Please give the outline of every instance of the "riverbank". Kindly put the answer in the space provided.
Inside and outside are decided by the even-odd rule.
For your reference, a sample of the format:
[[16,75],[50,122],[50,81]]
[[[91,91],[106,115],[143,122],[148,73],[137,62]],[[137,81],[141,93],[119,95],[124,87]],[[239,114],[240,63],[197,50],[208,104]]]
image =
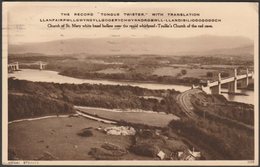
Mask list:
[[[192,86],[192,84],[196,84],[197,83],[192,83],[186,82],[189,80],[187,79],[182,79],[172,78],[175,79],[169,82],[160,82],[158,78],[155,80],[141,80],[135,79],[131,80],[127,79],[114,79],[106,77],[95,77],[95,80],[92,76],[86,77],[88,76],[71,75],[62,72],[58,72],[59,75],[65,76],[72,77],[80,79],[89,79],[93,80],[102,81],[106,80],[107,81],[117,82],[126,83],[132,83],[149,84],[158,84],[165,85],[172,84],[186,86]],[[166,76],[165,78],[167,78]]]

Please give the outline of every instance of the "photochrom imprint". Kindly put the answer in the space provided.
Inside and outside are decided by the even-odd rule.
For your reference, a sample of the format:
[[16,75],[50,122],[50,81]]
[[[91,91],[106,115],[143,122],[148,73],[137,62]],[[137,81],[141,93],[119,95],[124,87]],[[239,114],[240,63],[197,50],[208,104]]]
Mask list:
[[60,165],[64,164],[81,165],[191,165],[258,165],[258,17],[258,3],[241,3],[151,2],[61,2],[4,2],[3,7],[3,15],[2,90],[3,94],[2,125],[2,154],[3,164],[22,165]]

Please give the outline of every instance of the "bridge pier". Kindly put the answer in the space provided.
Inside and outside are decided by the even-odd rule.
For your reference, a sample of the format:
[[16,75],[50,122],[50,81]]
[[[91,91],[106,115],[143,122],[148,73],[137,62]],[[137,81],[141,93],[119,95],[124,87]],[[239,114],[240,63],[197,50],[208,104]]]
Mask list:
[[40,70],[44,69],[43,68],[42,62],[40,60]]
[[16,61],[15,66],[16,70],[19,70],[19,63],[17,62]]
[[237,69],[234,69],[234,81],[228,83],[228,93],[236,93],[237,91]]
[[247,87],[249,83],[249,73],[247,68],[246,77],[247,78],[242,79],[241,82],[241,88],[247,88]]
[[[247,67],[246,74],[246,86],[248,86],[249,82],[249,71]],[[253,79],[253,74],[252,77]]]
[[211,94],[221,94],[221,73],[219,73],[218,76],[218,85],[214,86],[210,88],[211,92]]

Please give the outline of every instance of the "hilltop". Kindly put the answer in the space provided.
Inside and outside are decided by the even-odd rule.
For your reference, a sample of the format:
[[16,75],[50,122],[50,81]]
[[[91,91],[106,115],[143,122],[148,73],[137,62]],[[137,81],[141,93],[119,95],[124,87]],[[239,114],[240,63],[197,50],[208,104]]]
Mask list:
[[10,44],[9,47],[9,53],[12,54],[35,53],[49,55],[81,54],[92,55],[120,55],[124,54],[129,55],[139,55],[148,54],[170,56],[195,55],[215,56],[220,55],[233,55],[242,56],[240,55],[253,56],[253,41],[247,38],[238,36],[223,36],[201,35],[201,36],[182,38],[149,37],[143,38],[123,38],[118,37],[108,38],[79,38],[59,40],[51,41],[47,42],[18,44],[14,45]]

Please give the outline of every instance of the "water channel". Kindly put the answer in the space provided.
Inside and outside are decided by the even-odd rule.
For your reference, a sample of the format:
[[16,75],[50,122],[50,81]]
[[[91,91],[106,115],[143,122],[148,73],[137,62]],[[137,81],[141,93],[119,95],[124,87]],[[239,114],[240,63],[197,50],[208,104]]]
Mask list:
[[[66,83],[82,84],[83,83],[95,84],[116,85],[125,85],[136,86],[149,89],[174,89],[178,91],[183,92],[191,88],[190,87],[190,86],[179,85],[169,84],[147,83],[129,82],[111,81],[105,80],[100,80],[82,79],[76,78],[60,75],[55,71],[42,70],[42,71],[34,69],[23,69],[20,71],[15,72],[7,75],[9,76],[7,77],[14,77],[21,80],[37,81],[42,82]],[[250,104],[254,104],[254,91],[250,90],[238,90],[239,93],[247,94],[245,95],[233,95],[225,93],[223,93],[223,97],[224,95],[228,100],[233,101],[241,102]],[[227,92],[227,90],[223,89],[224,92]]]

